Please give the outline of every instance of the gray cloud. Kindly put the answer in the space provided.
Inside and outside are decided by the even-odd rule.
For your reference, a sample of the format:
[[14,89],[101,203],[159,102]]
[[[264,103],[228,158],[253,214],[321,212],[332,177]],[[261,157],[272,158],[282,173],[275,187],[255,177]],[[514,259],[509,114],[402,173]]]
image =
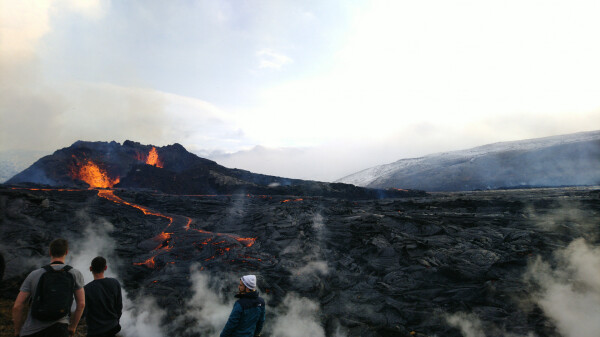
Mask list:
[[63,97],[49,86],[42,83],[37,70],[39,64],[33,59],[16,60],[5,57],[0,57],[0,150],[17,149],[28,149],[44,150],[49,148],[48,140],[56,138],[60,128],[59,118],[67,106]]

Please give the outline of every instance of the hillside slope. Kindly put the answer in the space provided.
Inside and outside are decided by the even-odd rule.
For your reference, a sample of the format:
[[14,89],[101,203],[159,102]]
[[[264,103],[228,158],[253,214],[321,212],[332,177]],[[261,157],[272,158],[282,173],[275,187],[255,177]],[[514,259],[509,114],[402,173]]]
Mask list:
[[532,186],[547,187],[587,185],[595,185],[600,183],[600,130],[552,137],[491,144],[465,150],[434,154],[418,158],[403,159],[393,163],[370,168],[343,178],[337,181],[365,187],[378,188],[396,188],[419,189],[427,191],[458,191],[483,189],[511,188]]

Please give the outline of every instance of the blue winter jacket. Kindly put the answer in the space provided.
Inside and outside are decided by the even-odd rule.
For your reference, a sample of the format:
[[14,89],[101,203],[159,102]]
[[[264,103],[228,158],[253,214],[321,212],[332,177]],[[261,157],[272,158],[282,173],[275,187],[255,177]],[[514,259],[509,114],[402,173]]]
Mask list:
[[257,290],[249,293],[235,295],[239,299],[235,304],[227,322],[220,335],[222,337],[251,337],[260,335],[265,319],[265,302],[259,295]]

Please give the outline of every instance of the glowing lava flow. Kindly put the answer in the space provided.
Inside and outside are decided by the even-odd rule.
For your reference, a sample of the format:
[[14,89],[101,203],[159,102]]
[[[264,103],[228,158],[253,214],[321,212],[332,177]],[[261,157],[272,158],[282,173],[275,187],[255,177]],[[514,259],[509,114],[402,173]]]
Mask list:
[[[123,204],[141,210],[146,215],[152,215],[164,218],[170,220],[166,228],[170,227],[174,220],[174,218],[160,213],[139,205],[128,202],[115,195],[113,190],[98,190],[98,196],[119,204]],[[152,240],[160,243],[152,250],[155,251],[159,251],[163,250],[168,251],[172,248],[170,245],[172,233],[163,231],[155,237]],[[150,268],[156,268],[155,257],[160,253],[156,253],[155,255],[143,262],[137,263],[132,263],[135,265],[144,265]],[[192,219],[186,217],[188,222],[188,227],[192,220]]]
[[[152,215],[164,218],[169,220],[169,227],[173,222],[173,217],[168,216],[139,205],[128,202],[115,195],[113,190],[98,190],[98,196],[106,199],[116,203],[124,204],[128,206],[136,208],[142,211],[146,215]],[[188,218],[190,222],[192,220]]]
[[281,203],[294,202],[302,201],[305,199],[300,198],[298,199],[288,199],[281,201]]
[[61,192],[68,191],[83,191],[80,189],[59,189],[41,188],[22,188],[12,187],[9,189],[16,190],[20,190],[39,191],[57,191]]
[[257,238],[244,238],[231,234],[221,233],[217,233],[206,231],[199,229],[193,229],[188,227],[186,230],[190,229],[197,232],[205,234],[228,237],[235,240],[239,242],[245,246],[246,247],[250,247],[255,243],[256,239]]
[[[142,265],[152,269],[156,268],[156,257],[173,249],[173,243],[172,241],[174,233],[165,230],[151,240],[158,244],[152,251],[154,252],[152,256],[143,262],[134,263],[134,265]],[[126,201],[115,195],[113,190],[98,190],[98,195],[101,197],[116,203],[122,204],[139,209],[146,215],[152,215],[165,218],[169,220],[168,229],[173,223],[175,218],[152,210],[148,208]],[[203,234],[232,239],[247,247],[251,247],[255,242],[257,238],[243,238],[233,234],[217,233],[206,231],[199,229],[191,228],[192,219],[188,217],[183,217],[186,221],[182,228],[186,231],[191,231]],[[230,251],[231,247],[217,248],[217,254],[207,260],[213,259],[218,255],[222,255],[226,252]],[[225,244],[225,241],[211,243],[215,245]],[[201,244],[205,244],[213,240],[210,238]],[[178,230],[176,228],[172,230]]]

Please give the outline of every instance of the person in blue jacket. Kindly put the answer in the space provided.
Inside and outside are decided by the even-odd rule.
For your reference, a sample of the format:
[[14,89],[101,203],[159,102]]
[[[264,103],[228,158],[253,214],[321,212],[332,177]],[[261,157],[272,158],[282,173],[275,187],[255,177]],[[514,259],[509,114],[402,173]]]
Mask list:
[[227,322],[219,337],[246,337],[260,336],[265,320],[265,302],[263,298],[259,297],[259,293],[256,286],[256,275],[246,275],[241,278],[238,287],[238,294],[234,297],[239,298],[235,303],[232,311]]

